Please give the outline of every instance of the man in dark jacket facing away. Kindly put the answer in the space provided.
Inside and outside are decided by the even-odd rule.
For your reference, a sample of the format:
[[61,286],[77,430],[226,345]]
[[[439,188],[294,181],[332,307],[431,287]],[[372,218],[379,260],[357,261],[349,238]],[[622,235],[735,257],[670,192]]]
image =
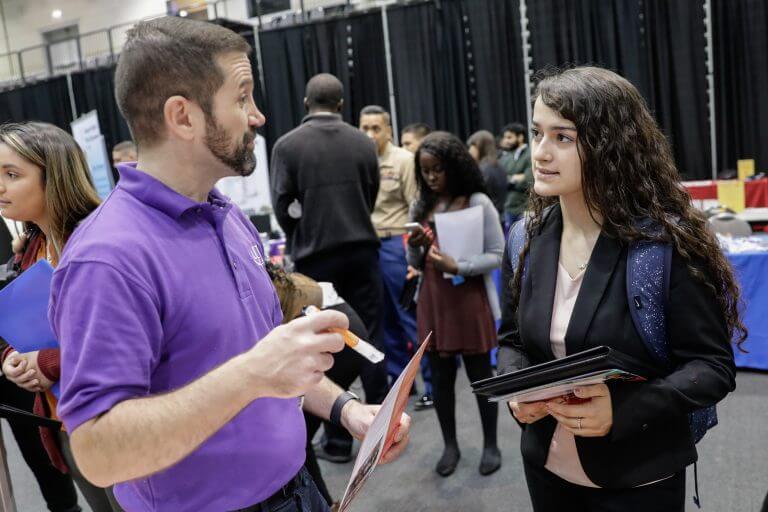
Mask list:
[[[371,341],[378,345],[380,324],[381,279],[378,258],[379,238],[370,220],[379,189],[379,169],[375,145],[366,135],[343,121],[339,113],[343,103],[343,85],[331,74],[319,74],[310,79],[306,88],[305,106],[308,112],[301,125],[280,138],[273,148],[271,166],[271,189],[274,212],[287,238],[287,249],[296,265],[296,270],[318,281],[332,282],[339,293],[361,317],[368,330]],[[365,364],[362,377],[368,403],[381,403],[388,388],[386,366],[380,363],[374,367]]]

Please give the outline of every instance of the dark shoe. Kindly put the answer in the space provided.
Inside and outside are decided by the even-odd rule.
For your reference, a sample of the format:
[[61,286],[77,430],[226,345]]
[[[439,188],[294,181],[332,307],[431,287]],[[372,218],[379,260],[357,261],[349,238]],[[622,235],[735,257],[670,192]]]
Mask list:
[[438,474],[444,477],[451,475],[455,471],[460,458],[460,452],[458,448],[459,447],[447,446],[444,450],[442,457],[438,462],[435,469]]
[[501,453],[497,447],[486,447],[483,451],[479,468],[480,475],[487,476],[497,471],[501,466]]
[[335,463],[346,463],[352,460],[352,456],[351,453],[338,452],[330,450],[330,451],[321,443],[314,443],[313,446],[317,458],[330,462]]
[[415,410],[423,410],[432,408],[434,406],[434,402],[432,396],[425,394],[416,401],[414,405]]

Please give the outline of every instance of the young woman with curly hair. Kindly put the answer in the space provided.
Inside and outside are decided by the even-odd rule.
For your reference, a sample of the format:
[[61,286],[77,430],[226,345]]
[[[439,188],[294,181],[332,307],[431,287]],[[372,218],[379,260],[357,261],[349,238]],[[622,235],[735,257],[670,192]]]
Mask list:
[[[558,399],[546,402],[508,404],[523,431],[521,445],[526,477],[534,511],[684,511],[685,468],[697,460],[687,413],[716,404],[735,388],[735,370],[731,339],[743,340],[746,334],[738,313],[739,292],[732,271],[717,242],[680,183],[669,145],[633,84],[611,71],[583,66],[547,76],[539,82],[535,96],[531,145],[535,180],[526,223],[527,241],[521,254],[505,254],[502,280],[505,284],[500,335],[499,372],[505,373],[605,344],[657,368],[664,377],[642,382],[600,384],[575,390],[582,404]],[[673,249],[665,322],[673,370],[659,367],[638,334],[631,319],[626,288],[628,244],[641,238],[670,243]],[[527,270],[513,274],[510,257]],[[659,229],[650,232],[641,228],[650,223]]]
[[[423,227],[409,238],[408,262],[411,266],[424,270],[417,302],[417,325],[419,339],[424,339],[429,331],[433,333],[428,355],[433,374],[434,403],[445,444],[444,451],[436,467],[437,474],[448,476],[455,471],[460,455],[456,433],[454,388],[457,370],[457,355],[462,357],[470,382],[493,376],[489,352],[497,343],[494,319],[498,314],[497,293],[489,274],[500,265],[504,241],[498,213],[486,193],[482,174],[464,144],[456,137],[444,132],[434,132],[424,138],[416,154],[416,175],[420,196],[411,209],[411,219]],[[476,206],[482,207],[484,248],[481,253],[467,259],[457,261],[440,251],[434,223],[434,214],[459,210]],[[484,436],[484,447],[479,468],[481,475],[489,475],[500,468],[501,457],[497,444],[497,405],[478,396],[478,404]],[[446,279],[443,273],[453,274],[460,279]]]

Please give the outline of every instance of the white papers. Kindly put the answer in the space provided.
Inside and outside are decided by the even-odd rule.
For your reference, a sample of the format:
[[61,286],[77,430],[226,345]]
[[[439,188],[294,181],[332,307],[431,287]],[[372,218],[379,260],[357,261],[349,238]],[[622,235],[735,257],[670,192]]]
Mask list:
[[339,512],[347,512],[352,501],[357,495],[378,463],[381,457],[393,443],[395,434],[408,401],[410,391],[424,353],[429,341],[430,333],[420,347],[392,387],[368,430],[357,456],[350,480],[339,508]]
[[[451,212],[435,214],[434,218],[441,252],[450,256],[458,262],[483,253],[483,210],[481,206],[473,207]],[[453,277],[448,274],[443,275],[448,278]]]

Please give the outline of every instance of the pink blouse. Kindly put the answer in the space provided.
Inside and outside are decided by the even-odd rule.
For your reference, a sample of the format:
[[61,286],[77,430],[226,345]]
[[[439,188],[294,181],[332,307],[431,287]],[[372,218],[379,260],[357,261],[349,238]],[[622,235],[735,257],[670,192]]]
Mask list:
[[[583,279],[585,272],[581,271],[575,278],[571,278],[564,267],[559,263],[553,304],[550,337],[552,351],[558,360],[566,356],[565,336],[573,310]],[[546,463],[545,468],[567,481],[574,484],[588,487],[599,488],[586,475],[579,459],[574,435],[558,424],[552,438]]]

